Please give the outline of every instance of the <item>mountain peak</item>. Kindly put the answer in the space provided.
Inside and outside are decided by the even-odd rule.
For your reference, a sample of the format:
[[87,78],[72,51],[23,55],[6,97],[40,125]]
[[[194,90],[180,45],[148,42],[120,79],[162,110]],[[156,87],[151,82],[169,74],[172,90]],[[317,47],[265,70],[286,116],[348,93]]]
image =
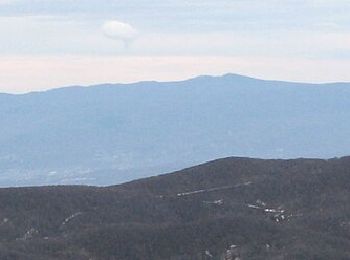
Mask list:
[[249,78],[246,76],[241,74],[233,73],[228,73],[224,74],[220,77],[227,78]]
[[252,80],[256,80],[253,78],[251,78],[244,75],[232,73],[225,73],[227,74],[217,75],[210,75],[206,74],[200,75],[194,78],[190,79],[190,81],[202,81],[209,82],[215,80],[233,81]]

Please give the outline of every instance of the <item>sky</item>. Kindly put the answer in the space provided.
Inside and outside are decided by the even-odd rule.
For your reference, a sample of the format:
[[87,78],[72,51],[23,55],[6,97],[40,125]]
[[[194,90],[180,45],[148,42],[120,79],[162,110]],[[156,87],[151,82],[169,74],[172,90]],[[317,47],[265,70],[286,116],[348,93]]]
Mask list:
[[169,81],[186,79],[204,74],[217,75],[228,73],[237,73],[259,78],[292,81],[315,82],[329,82],[350,81],[350,1],[344,0],[175,0],[0,0],[0,92],[13,93],[20,93],[73,85],[90,85],[104,83],[124,83],[148,80]]

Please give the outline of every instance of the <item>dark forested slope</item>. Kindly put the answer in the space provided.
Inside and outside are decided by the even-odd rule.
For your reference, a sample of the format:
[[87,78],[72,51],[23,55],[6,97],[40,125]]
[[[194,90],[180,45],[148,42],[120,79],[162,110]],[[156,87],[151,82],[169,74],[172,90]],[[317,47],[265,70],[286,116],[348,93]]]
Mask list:
[[126,183],[122,185],[102,188],[80,186],[0,189],[0,259],[150,259],[232,259],[238,255],[243,259],[350,259],[350,157],[325,160],[313,159],[279,160],[268,160],[241,158],[229,158],[217,160],[195,167],[173,173]]

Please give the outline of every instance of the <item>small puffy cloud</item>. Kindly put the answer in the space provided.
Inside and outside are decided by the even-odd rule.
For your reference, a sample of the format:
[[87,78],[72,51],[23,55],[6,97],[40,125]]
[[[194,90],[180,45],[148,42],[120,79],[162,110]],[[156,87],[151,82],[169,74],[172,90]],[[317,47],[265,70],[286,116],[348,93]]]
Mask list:
[[129,24],[115,20],[110,20],[112,21],[108,21],[103,24],[102,29],[106,37],[113,39],[120,40],[127,42],[132,40],[136,37],[137,33],[137,31],[134,27]]

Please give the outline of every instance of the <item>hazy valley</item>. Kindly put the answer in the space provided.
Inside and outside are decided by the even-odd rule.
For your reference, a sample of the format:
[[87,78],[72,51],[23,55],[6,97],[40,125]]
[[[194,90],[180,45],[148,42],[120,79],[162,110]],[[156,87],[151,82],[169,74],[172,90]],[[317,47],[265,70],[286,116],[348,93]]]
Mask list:
[[233,74],[228,74],[221,77],[203,76],[181,82],[143,82],[132,84],[110,84],[87,87],[71,87],[20,95],[0,94],[0,183],[1,187],[66,184],[111,185],[138,178],[172,171],[221,157],[232,156],[244,156],[264,158],[285,158],[308,157],[327,158],[350,154],[350,131],[348,102],[350,98],[350,83],[339,83],[319,85],[260,80]]

